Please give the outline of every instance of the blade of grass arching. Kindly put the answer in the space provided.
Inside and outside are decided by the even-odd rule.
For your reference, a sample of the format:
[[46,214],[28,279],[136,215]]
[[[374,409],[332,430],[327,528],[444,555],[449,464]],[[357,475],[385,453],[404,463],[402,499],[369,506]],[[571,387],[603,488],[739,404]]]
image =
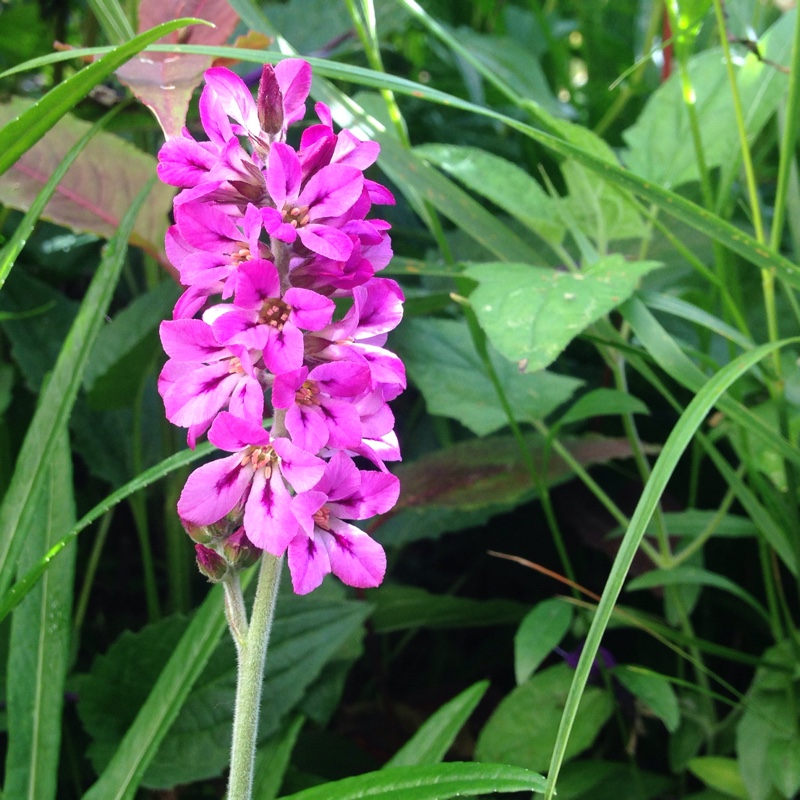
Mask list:
[[103,117],[79,139],[66,155],[37,196],[28,211],[17,225],[12,235],[0,252],[0,289],[3,285],[14,264],[17,257],[23,248],[37,221],[56,189],[61,180],[77,157],[91,139],[109,123],[125,105],[120,104]]
[[[621,305],[619,310],[649,354],[666,373],[690,390],[697,392],[709,379],[685,354],[640,300],[635,296]],[[759,417],[733,398],[723,396],[718,403],[719,409],[747,431],[760,439],[763,445],[776,451],[793,463],[800,465],[800,452],[788,441]]]
[[[64,687],[70,650],[71,612],[74,576],[75,550],[73,546],[47,574],[13,616],[10,637],[7,684],[8,739],[4,793],[9,800],[52,800],[56,797]],[[66,428],[62,427],[53,438],[51,463],[28,528],[19,566],[24,570],[53,544],[58,534],[75,521],[70,447]]]
[[24,153],[38,141],[65,114],[94,87],[134,55],[162,36],[181,27],[193,24],[209,24],[194,18],[184,18],[162,24],[137,36],[127,43],[116,48],[100,59],[76,73],[53,88],[29,109],[0,129],[0,176]]
[[552,800],[569,738],[588,677],[603,636],[631,564],[660,499],[683,453],[707,415],[733,383],[766,356],[780,348],[800,341],[797,337],[775,343],[768,343],[739,356],[710,378],[692,400],[670,434],[653,468],[650,479],[645,486],[613,564],[585,642],[565,704],[548,772],[546,800]]
[[135,33],[118,0],[88,0],[88,3],[100,26],[109,41],[115,44],[119,44],[133,38]]
[[[723,245],[756,267],[773,269],[777,276],[795,288],[800,288],[800,266],[771,249],[760,244],[756,239],[720,217],[678,194],[655,185],[630,171],[590,153],[574,143],[552,135],[498,112],[412,81],[362,68],[306,57],[318,75],[375,88],[388,88],[394,92],[470,112],[501,122],[561,156],[573,159],[619,188],[633,193]],[[272,63],[290,56],[255,50],[197,45],[154,45],[150,49],[156,52],[179,52],[228,57],[256,63]],[[107,48],[88,48],[64,54],[59,53],[31,61],[1,73],[0,77],[67,58],[108,52]],[[241,0],[234,0],[232,4],[243,19],[242,9],[248,5]],[[562,125],[559,130],[565,132],[568,128]]]
[[137,215],[152,187],[155,175],[136,199],[121,223],[118,233],[106,246],[102,259],[64,343],[50,378],[41,394],[31,422],[22,444],[13,475],[0,509],[0,579],[0,596],[5,593],[16,571],[16,562],[23,540],[20,533],[33,513],[49,462],[53,435],[69,418],[92,348],[101,328],[127,253],[127,243]]
[[0,601],[0,623],[13,610],[32,589],[40,577],[48,568],[51,561],[83,530],[129,496],[167,475],[188,465],[214,451],[214,446],[207,442],[197,446],[196,450],[185,450],[169,457],[136,477],[111,494],[88,512],[26,572],[24,576],[6,592]]
[[[195,613],[189,625],[113,757],[97,780],[84,795],[82,800],[130,800],[135,794],[140,781],[162,740],[177,716],[193,685],[204,669],[226,628],[222,585],[216,584],[209,592],[207,597]],[[251,568],[242,574],[242,588],[246,588],[255,571]]]
[[468,688],[435,712],[415,733],[412,737],[382,768],[401,766],[440,763],[444,757],[458,734],[484,695],[489,685],[488,681],[481,681]]

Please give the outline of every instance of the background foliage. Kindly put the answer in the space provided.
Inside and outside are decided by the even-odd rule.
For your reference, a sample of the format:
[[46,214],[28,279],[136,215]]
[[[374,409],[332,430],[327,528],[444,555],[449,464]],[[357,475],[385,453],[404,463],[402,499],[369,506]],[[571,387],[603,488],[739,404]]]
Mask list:
[[199,129],[195,90],[213,62],[256,76],[263,63],[297,52],[315,65],[314,98],[330,104],[335,121],[382,143],[377,177],[393,189],[399,203],[388,211],[396,257],[384,273],[402,282],[407,316],[389,343],[406,362],[411,387],[394,405],[404,456],[399,507],[368,525],[390,554],[387,583],[374,591],[350,592],[331,582],[307,598],[281,593],[267,666],[254,798],[436,798],[527,790],[568,799],[788,800],[800,793],[800,515],[798,511],[800,208],[795,139],[800,105],[800,31],[793,4],[751,0],[470,0],[293,0],[269,3],[244,0],[16,2],[0,6],[0,645],[4,799],[223,797],[236,667],[218,592],[198,576],[173,507],[188,469],[210,449],[188,450],[164,417],[154,382],[163,361],[156,330],[179,294],[163,249],[172,192],[152,180],[163,132]]

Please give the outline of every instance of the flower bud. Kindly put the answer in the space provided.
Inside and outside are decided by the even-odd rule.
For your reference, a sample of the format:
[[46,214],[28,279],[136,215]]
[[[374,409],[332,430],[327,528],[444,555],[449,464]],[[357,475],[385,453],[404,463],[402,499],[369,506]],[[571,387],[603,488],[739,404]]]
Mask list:
[[247,536],[243,527],[241,527],[227,538],[222,545],[222,554],[230,566],[240,570],[250,566],[256,562],[261,554],[261,550],[253,545]]
[[258,117],[262,130],[270,136],[274,136],[281,131],[284,119],[282,95],[273,66],[266,64],[263,68],[258,90],[257,107]]
[[195,549],[197,566],[201,573],[207,577],[211,583],[216,583],[223,579],[228,570],[228,566],[225,560],[215,551],[201,544],[196,544]]

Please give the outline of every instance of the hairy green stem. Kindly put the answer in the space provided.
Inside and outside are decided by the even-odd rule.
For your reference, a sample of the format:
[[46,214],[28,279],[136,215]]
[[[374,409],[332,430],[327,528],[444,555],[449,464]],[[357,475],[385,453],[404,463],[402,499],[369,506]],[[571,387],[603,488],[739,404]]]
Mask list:
[[273,619],[282,563],[282,559],[265,552],[262,555],[257,588],[248,631],[239,649],[237,682],[233,726],[230,769],[227,800],[251,800],[260,707],[264,668]]

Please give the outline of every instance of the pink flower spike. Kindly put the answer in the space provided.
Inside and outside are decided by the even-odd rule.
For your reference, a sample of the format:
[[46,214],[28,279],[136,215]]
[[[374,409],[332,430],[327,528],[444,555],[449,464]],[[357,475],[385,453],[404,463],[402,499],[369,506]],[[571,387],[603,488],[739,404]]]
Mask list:
[[306,110],[305,103],[311,88],[312,76],[311,66],[305,61],[301,59],[286,59],[275,65],[275,75],[282,94],[283,103],[284,129],[303,118]]

